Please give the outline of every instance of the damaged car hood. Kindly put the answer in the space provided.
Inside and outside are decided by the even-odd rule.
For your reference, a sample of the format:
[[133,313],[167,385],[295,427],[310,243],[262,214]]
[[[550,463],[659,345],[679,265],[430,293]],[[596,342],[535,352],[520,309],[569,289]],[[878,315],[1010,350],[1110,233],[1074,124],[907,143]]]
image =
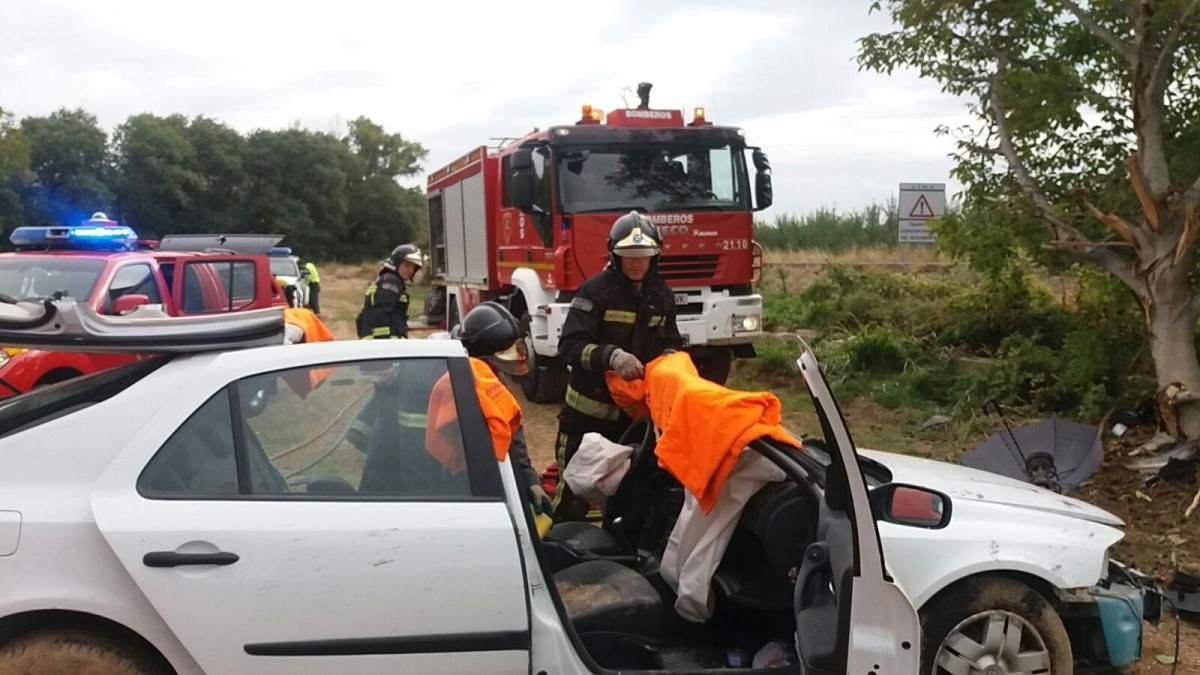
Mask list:
[[1124,522],[1113,514],[1080,500],[1002,476],[953,464],[904,455],[860,449],[860,454],[881,463],[891,471],[894,482],[920,485],[944,492],[953,499],[992,503],[1060,515],[1116,527],[1124,526]]

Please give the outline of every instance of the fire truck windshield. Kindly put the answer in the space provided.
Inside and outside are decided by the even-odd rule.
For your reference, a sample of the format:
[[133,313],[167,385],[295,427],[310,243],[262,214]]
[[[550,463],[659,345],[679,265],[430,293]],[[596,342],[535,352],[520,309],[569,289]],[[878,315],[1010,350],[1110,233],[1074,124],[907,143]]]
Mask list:
[[0,294],[18,300],[49,298],[58,292],[80,301],[88,299],[105,265],[105,260],[94,258],[74,258],[58,256],[39,256],[23,254],[13,254],[0,257]]
[[648,211],[685,210],[739,211],[750,209],[747,170],[742,152],[730,145],[692,145],[679,143],[644,145],[626,144],[564,149],[559,152],[557,175],[563,212],[570,213],[620,211],[643,209]]

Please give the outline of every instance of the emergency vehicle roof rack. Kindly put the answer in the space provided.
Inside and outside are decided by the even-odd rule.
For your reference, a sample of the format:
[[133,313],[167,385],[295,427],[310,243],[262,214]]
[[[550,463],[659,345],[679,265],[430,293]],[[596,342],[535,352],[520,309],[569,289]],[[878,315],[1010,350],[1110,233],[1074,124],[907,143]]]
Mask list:
[[87,305],[69,298],[22,301],[0,297],[0,344],[13,347],[89,352],[179,354],[230,350],[283,344],[284,328],[284,312],[282,307],[202,315],[168,316],[159,306],[145,305],[121,316],[99,315]]

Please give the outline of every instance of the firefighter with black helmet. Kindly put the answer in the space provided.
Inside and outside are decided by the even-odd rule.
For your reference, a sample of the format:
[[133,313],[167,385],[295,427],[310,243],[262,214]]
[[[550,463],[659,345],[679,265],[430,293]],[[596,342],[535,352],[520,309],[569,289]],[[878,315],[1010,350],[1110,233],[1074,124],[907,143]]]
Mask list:
[[356,319],[357,334],[360,339],[394,339],[407,337],[409,298],[407,286],[422,266],[423,260],[418,247],[412,244],[404,244],[396,247],[382,264],[378,276],[366,290],[363,307]]
[[580,286],[571,303],[560,340],[559,353],[572,368],[561,414],[556,449],[559,479],[555,501],[556,518],[560,521],[581,520],[586,517],[589,506],[586,501],[574,495],[561,477],[586,432],[597,432],[614,441],[618,440],[631,421],[610,397],[604,372],[612,370],[628,381],[644,376],[644,364],[667,351],[682,348],[683,342],[677,327],[673,293],[656,272],[663,240],[650,218],[633,210],[614,221],[608,238],[609,263],[606,268]]
[[[526,497],[542,530],[548,528],[552,511],[551,501],[541,486],[539,476],[531,465],[522,424],[522,412],[516,399],[498,377],[499,372],[521,377],[529,371],[519,323],[506,308],[496,302],[484,302],[467,313],[451,333],[451,337],[462,342],[467,351],[474,376],[477,397],[492,439],[497,460],[509,456],[516,470],[518,483],[526,489]],[[429,452],[452,471],[465,467],[461,446],[461,436],[454,429],[449,435],[442,432],[457,422],[457,411],[447,373],[436,383],[430,396],[426,445]]]

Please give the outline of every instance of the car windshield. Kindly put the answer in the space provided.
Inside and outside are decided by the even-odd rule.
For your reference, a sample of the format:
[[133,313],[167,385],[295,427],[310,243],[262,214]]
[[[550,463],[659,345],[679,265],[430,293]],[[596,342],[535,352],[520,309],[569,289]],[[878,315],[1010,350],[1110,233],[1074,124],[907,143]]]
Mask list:
[[290,258],[284,257],[272,257],[270,260],[270,268],[272,276],[279,277],[299,277],[299,272],[298,266],[295,261]]
[[743,210],[749,207],[744,154],[730,145],[657,144],[651,145],[621,144],[582,149],[572,148],[559,152],[557,177],[564,211],[570,213],[600,212],[639,209],[651,211],[668,210]]
[[57,292],[80,301],[89,298],[105,265],[105,260],[93,258],[13,254],[0,257],[0,294],[16,300],[26,300],[51,297]]

